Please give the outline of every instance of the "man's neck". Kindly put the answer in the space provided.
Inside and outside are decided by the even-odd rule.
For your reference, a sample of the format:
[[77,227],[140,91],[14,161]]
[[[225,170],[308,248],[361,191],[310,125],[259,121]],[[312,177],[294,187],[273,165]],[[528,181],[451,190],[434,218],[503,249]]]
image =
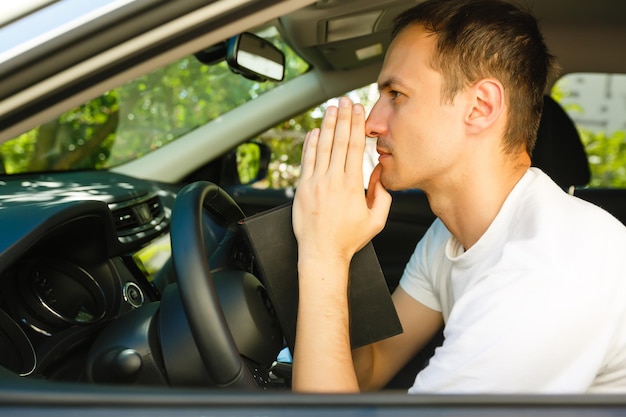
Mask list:
[[424,190],[428,197],[431,208],[436,216],[440,218],[447,228],[463,246],[466,251],[473,246],[485,232],[496,217],[509,194],[527,171],[530,166],[530,159],[527,154],[523,153],[511,160],[501,161],[489,167],[482,166],[462,181],[453,182],[440,189]]

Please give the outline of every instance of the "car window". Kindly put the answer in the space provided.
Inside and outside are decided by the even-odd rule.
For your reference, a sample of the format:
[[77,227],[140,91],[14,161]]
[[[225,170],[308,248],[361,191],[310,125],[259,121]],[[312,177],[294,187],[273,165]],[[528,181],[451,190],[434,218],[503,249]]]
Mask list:
[[[139,77],[21,135],[0,145],[0,173],[11,174],[48,171],[64,171],[90,169],[107,169],[140,157],[173,141],[192,130],[253,99],[279,85],[275,82],[257,82],[233,73],[224,61],[211,65],[205,65],[192,55]],[[308,64],[294,53],[284,42],[275,28],[271,27],[256,34],[272,41],[286,54],[286,68],[285,81],[307,72]]]
[[590,165],[591,177],[589,187],[600,188],[626,188],[626,74],[580,73],[572,73],[565,76],[556,82],[551,94],[559,102],[575,123],[579,132],[587,153]]
[[[301,114],[291,118],[269,129],[257,137],[253,141],[264,143],[269,146],[272,152],[268,176],[253,185],[257,188],[283,189],[295,187],[300,175],[300,168],[302,147],[306,133],[315,127],[319,127],[325,111],[328,106],[337,104],[338,98],[333,98]],[[378,98],[377,83],[372,83],[344,94],[356,102],[363,104],[368,112]],[[366,138],[366,149],[363,166],[364,178],[364,185],[366,186],[371,172],[377,163],[376,142],[375,138]],[[240,167],[240,178],[244,169]],[[246,183],[245,178],[241,178],[242,182]]]

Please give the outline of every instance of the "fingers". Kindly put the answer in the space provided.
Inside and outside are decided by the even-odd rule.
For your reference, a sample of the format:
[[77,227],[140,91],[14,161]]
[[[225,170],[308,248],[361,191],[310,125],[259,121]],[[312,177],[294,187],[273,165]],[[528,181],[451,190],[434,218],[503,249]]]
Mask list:
[[319,172],[321,174],[325,174],[328,170],[330,164],[330,160],[333,148],[338,109],[334,105],[327,108],[321,125],[319,137],[317,145],[315,165],[315,172]]
[[363,157],[365,146],[365,110],[361,104],[355,104],[352,109],[352,114],[350,130],[350,136],[345,164],[345,171],[352,173],[359,174],[360,181],[361,185],[363,182],[362,175]]
[[346,96],[339,99],[339,105],[337,113],[336,123],[333,138],[331,160],[328,168],[339,173],[345,172],[346,166],[346,158],[348,151],[349,144],[351,140],[353,115],[352,116],[353,107],[352,103]]
[[344,256],[351,256],[384,227],[389,210],[391,197],[386,191],[380,181],[380,166],[370,180],[370,188],[365,196],[363,192],[363,157],[365,145],[365,111],[359,103],[354,105],[346,98],[339,100],[339,106],[329,108],[326,113],[319,129],[314,129],[306,135],[303,150],[300,181],[294,198],[293,213],[293,226],[300,250],[319,253],[323,251]]
[[347,172],[362,173],[363,154],[365,145],[365,112],[362,105],[358,104],[353,106],[351,101],[343,96],[339,101],[339,107],[332,106],[327,109],[320,129],[315,129],[307,134],[303,148],[301,178],[308,178],[315,173],[324,174],[330,171],[343,173]]
[[378,164],[372,173],[370,178],[366,196],[367,205],[373,215],[374,223],[376,224],[380,232],[384,226],[391,206],[392,200],[391,196],[387,191],[381,181],[382,166]]

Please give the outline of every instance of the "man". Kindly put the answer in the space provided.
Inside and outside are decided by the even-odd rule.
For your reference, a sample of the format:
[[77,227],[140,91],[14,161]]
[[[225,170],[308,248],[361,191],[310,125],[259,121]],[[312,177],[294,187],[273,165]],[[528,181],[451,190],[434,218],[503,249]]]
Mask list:
[[[366,122],[364,108],[344,98],[325,115],[321,128],[309,132],[304,145],[301,178],[294,201],[293,222],[298,244],[300,297],[294,363],[294,389],[300,391],[352,392],[381,388],[444,325],[444,342],[410,389],[410,393],[429,392],[473,393],[482,392],[557,393],[626,391],[626,256],[626,229],[614,218],[597,207],[566,194],[545,174],[529,165],[542,107],[542,96],[554,64],[533,17],[509,3],[493,0],[431,0],[416,6],[397,18],[392,41],[378,80],[380,95]],[[420,187],[425,193],[437,218],[417,247],[392,298],[404,329],[402,334],[350,352],[347,292],[349,259],[384,227],[392,199],[385,189],[399,190]],[[376,137],[379,162],[371,177],[366,197],[363,193],[361,166],[365,135]]]

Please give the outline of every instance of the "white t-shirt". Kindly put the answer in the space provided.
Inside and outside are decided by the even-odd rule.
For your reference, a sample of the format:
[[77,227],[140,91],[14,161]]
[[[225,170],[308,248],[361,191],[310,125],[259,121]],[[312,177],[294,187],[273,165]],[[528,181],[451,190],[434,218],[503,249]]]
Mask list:
[[531,168],[513,189],[492,224],[475,245],[466,252],[440,221],[436,220],[419,243],[404,272],[400,285],[410,295],[423,304],[442,313],[445,321],[444,341],[423,371],[418,374],[410,393],[433,392],[464,393],[549,393],[626,392],[626,228],[616,219],[600,208],[564,192],[539,169]]

